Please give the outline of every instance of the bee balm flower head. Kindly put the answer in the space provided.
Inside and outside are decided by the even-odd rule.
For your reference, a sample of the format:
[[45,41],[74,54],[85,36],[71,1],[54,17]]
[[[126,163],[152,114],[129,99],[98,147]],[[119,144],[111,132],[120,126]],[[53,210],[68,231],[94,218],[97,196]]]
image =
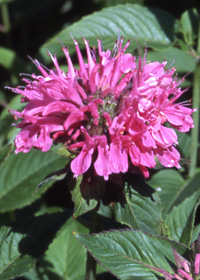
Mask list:
[[[183,92],[179,86],[180,82],[174,77],[175,68],[165,70],[166,62],[146,62],[146,56],[137,58],[131,54],[125,52],[129,45],[129,40],[124,46],[122,37],[115,45],[113,51],[103,51],[99,40],[97,55],[95,51],[91,51],[88,42],[84,39],[87,55],[87,62],[83,60],[77,41],[74,41],[79,63],[79,70],[74,67],[67,48],[63,48],[68,66],[68,73],[63,72],[60,68],[57,59],[49,53],[56,70],[48,70],[36,60],[34,61],[41,74],[39,75],[31,74],[32,79],[22,79],[26,84],[25,88],[18,87],[11,90],[23,96],[22,101],[28,103],[22,112],[10,110],[14,116],[23,120],[16,126],[21,129],[15,140],[16,152],[29,152],[33,147],[45,152],[50,149],[54,141],[63,143],[76,156],[71,163],[71,169],[75,176],[85,173],[93,165],[97,175],[103,176],[106,181],[112,173],[127,172],[130,165],[139,167],[145,177],[149,176],[148,168],[153,168],[156,164],[155,157],[157,157],[161,164],[166,167],[175,167],[180,168],[179,161],[181,156],[174,146],[179,143],[174,128],[182,132],[188,132],[193,125],[193,121],[191,117],[193,110],[188,107],[189,104],[176,102]],[[168,122],[172,127],[164,126]]]

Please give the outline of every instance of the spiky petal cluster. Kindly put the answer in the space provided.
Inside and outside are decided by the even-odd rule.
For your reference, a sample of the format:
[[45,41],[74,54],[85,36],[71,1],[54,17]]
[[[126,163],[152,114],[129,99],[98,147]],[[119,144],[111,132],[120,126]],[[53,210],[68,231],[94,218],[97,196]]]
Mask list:
[[[32,74],[32,79],[23,79],[27,84],[25,88],[18,87],[11,90],[24,96],[22,101],[28,103],[22,112],[10,110],[14,117],[24,119],[17,125],[21,130],[15,140],[16,152],[28,152],[34,147],[47,152],[51,147],[54,140],[64,143],[66,148],[77,155],[71,163],[71,170],[77,176],[84,173],[93,165],[97,175],[102,176],[107,180],[110,174],[115,173],[126,172],[130,165],[139,167],[145,177],[149,176],[148,168],[153,168],[156,164],[155,155],[163,166],[180,168],[179,162],[180,156],[174,146],[179,143],[174,128],[182,132],[188,132],[193,125],[191,115],[193,110],[185,106],[189,104],[177,103],[178,99],[183,93],[176,78],[172,78],[176,69],[165,70],[166,61],[162,63],[156,62],[146,62],[146,54],[143,59],[139,57],[137,61],[133,55],[125,52],[130,43],[129,41],[122,48],[122,37],[115,45],[113,51],[103,51],[99,40],[98,43],[98,54],[90,50],[88,42],[84,39],[87,55],[87,64],[83,59],[77,41],[74,41],[79,63],[79,69],[74,68],[67,48],[62,48],[68,62],[68,72],[64,73],[59,67],[56,57],[49,54],[55,66],[55,70],[48,70],[36,60],[34,62],[42,74],[38,76]],[[170,123],[171,128],[164,125]]]

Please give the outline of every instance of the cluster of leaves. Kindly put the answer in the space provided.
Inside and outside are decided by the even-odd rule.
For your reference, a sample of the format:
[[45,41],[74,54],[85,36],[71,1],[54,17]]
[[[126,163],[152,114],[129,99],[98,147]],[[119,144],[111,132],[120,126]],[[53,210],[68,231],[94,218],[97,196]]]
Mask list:
[[[200,224],[196,216],[200,195],[199,183],[200,179],[200,170],[198,169],[192,178],[188,178],[188,159],[190,155],[191,139],[190,135],[184,134],[179,135],[180,150],[185,162],[181,171],[157,169],[153,171],[148,183],[135,176],[125,182],[125,203],[116,202],[106,205],[93,199],[88,202],[83,198],[79,187],[81,178],[77,182],[75,187],[69,192],[71,182],[64,178],[70,158],[62,148],[45,153],[38,151],[15,155],[12,143],[18,130],[11,126],[13,120],[7,109],[2,107],[0,118],[0,280],[6,280],[22,276],[24,280],[54,279],[59,280],[63,279],[80,280],[85,278],[86,248],[100,264],[97,269],[99,279],[114,279],[108,271],[120,279],[151,280],[162,279],[162,275],[156,274],[152,267],[160,268],[172,273],[170,263],[175,263],[172,247],[176,249],[181,255],[189,253],[190,244],[196,239],[200,231]],[[173,62],[181,76],[191,71],[183,85],[192,87],[191,78],[195,68],[196,48],[199,15],[195,8],[183,12],[179,19],[171,13],[159,8],[145,6],[143,1],[131,1],[127,4],[122,1],[91,1],[92,6],[101,9],[93,13],[88,8],[88,15],[80,19],[83,14],[65,19],[69,11],[73,11],[73,1],[49,1],[42,1],[42,5],[33,10],[31,4],[26,14],[23,0],[0,0],[2,16],[6,14],[5,9],[15,7],[18,12],[11,14],[16,23],[23,13],[25,19],[31,16],[34,20],[38,13],[42,18],[44,10],[51,6],[53,10],[59,7],[63,14],[60,18],[61,26],[56,22],[58,34],[47,33],[50,39],[44,43],[39,39],[33,52],[36,57],[47,65],[46,50],[48,49],[62,60],[60,39],[73,56],[74,46],[70,33],[82,44],[82,36],[86,37],[92,45],[97,45],[97,38],[101,39],[105,49],[112,48],[120,30],[123,40],[134,39],[128,51],[134,52],[146,43],[149,49],[147,59],[161,61],[166,58],[169,67]],[[2,86],[19,83],[17,72],[31,73],[33,67],[23,61],[12,48],[12,31],[6,30],[7,42],[0,49],[0,64],[4,72]],[[3,106],[18,110],[23,107],[18,96],[12,98],[1,89],[0,98]],[[90,211],[94,209],[98,210],[97,215],[101,216],[101,233],[89,234]],[[57,198],[56,204],[53,199],[55,189]],[[63,170],[58,175],[57,170]]]

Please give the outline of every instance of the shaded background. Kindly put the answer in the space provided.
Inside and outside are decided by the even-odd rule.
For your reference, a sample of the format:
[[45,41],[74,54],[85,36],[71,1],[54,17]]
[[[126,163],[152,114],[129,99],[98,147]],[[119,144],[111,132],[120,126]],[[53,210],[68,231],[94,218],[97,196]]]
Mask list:
[[[171,13],[178,19],[184,11],[194,7],[200,10],[200,0],[195,0],[191,1],[177,0],[162,1],[158,0],[137,0],[133,1],[115,0],[59,0],[17,0],[9,3],[7,7],[8,16],[5,18],[6,12],[0,0],[1,9],[0,32],[0,47],[4,47],[13,51],[14,57],[11,65],[6,61],[7,57],[0,55],[0,112],[4,109],[11,99],[13,98],[14,94],[4,89],[5,86],[15,86],[20,83],[21,79],[18,73],[23,72],[31,72],[35,67],[27,57],[29,55],[34,58],[40,59],[38,53],[40,46],[63,29],[85,16],[102,9],[102,8],[125,3],[137,3],[144,6],[160,8]],[[71,195],[66,186],[66,180],[61,180],[53,185],[43,196],[42,199],[48,206],[57,206],[70,209],[74,207],[71,199]],[[28,217],[33,211],[33,207],[36,211],[40,206],[41,200],[26,208],[25,212],[20,210],[16,212],[19,217],[25,213]],[[117,279],[107,273],[103,276],[96,279]],[[10,126],[12,122],[11,117],[5,125]],[[6,140],[2,137],[0,144],[4,145]],[[4,128],[0,128],[0,136],[4,132]],[[199,214],[197,218],[199,221]]]

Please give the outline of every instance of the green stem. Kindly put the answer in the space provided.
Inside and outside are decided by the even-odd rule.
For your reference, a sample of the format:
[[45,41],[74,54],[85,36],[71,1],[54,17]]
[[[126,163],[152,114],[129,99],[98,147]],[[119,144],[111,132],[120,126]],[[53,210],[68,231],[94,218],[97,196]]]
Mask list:
[[9,48],[11,46],[10,31],[11,28],[10,19],[8,5],[7,3],[2,3],[1,5],[1,9],[2,21],[5,32],[7,35],[7,44]]
[[191,151],[190,158],[189,177],[193,177],[195,173],[197,162],[198,150],[198,146],[199,126],[199,113],[200,93],[200,17],[199,19],[199,29],[198,33],[197,52],[197,58],[194,76],[193,96],[193,108],[197,108],[197,112],[195,112],[193,116],[194,124],[195,127],[192,129],[191,136]]
[[[95,260],[88,251],[87,253],[87,257],[86,270],[86,280],[95,280],[96,278],[96,266],[97,264]],[[95,233],[100,231],[100,215],[97,214],[95,210],[93,210],[93,212],[91,214],[90,230],[90,234]]]

